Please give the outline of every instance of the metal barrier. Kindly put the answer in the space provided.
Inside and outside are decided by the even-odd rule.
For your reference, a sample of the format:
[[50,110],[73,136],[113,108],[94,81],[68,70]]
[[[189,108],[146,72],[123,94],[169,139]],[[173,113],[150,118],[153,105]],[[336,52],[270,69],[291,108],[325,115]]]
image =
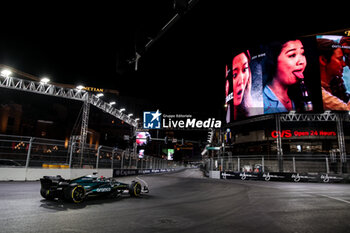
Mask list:
[[97,169],[101,168],[118,169],[170,169],[179,166],[176,162],[167,160],[160,158],[145,155],[143,158],[139,158],[137,154],[127,150],[123,150],[101,145],[89,145],[83,148],[84,154],[80,153],[79,143],[73,142],[33,137],[6,135],[0,134],[0,160],[8,162],[6,167],[45,168],[80,168]]
[[[210,171],[233,172],[257,172],[261,173],[274,172],[281,172],[279,169],[279,161],[277,156],[249,155],[243,155],[239,156],[227,156],[223,157],[221,156],[204,159],[204,168],[207,173]],[[350,169],[349,155],[347,158],[335,157],[328,155],[317,154],[319,155],[295,154],[297,155],[284,155],[283,160],[283,172],[298,173],[324,173],[328,174],[330,173],[337,174],[348,173]]]

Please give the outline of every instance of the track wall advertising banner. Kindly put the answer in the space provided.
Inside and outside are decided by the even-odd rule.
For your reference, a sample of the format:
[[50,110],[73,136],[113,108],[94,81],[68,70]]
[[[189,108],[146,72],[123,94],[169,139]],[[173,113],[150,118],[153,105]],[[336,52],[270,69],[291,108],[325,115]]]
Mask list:
[[275,41],[252,48],[232,50],[226,60],[225,75],[225,122],[227,123],[253,116],[293,111],[300,112],[313,112],[318,113],[327,110],[350,111],[350,64],[349,60],[350,48],[350,37],[329,35],[314,36],[288,39],[281,41]]

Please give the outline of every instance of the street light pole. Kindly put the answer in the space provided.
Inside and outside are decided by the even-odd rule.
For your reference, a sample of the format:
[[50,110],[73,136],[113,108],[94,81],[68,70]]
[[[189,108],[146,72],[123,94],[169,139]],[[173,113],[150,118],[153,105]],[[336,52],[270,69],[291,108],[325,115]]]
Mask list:
[[283,172],[283,155],[282,142],[280,133],[281,131],[281,125],[280,116],[279,114],[275,114],[276,127],[277,135],[276,141],[277,151],[277,158],[278,162],[279,172]]

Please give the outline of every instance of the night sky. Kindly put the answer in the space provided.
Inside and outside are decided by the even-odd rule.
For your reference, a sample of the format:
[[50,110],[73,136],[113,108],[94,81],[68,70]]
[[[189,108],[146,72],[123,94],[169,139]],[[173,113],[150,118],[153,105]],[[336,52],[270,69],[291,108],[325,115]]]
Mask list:
[[[318,6],[317,11],[311,6],[288,6],[268,6],[261,3],[257,4],[246,3],[238,4],[231,1],[200,1],[146,51],[141,50],[149,40],[149,38],[154,37],[175,13],[172,7],[172,0],[162,1],[131,1],[128,5],[119,3],[111,5],[60,5],[23,8],[10,11],[2,15],[3,25],[0,41],[0,63],[39,77],[48,76],[55,82],[99,87],[120,90],[120,95],[147,100],[150,104],[145,110],[155,110],[159,108],[162,112],[203,113],[210,117],[219,117],[223,110],[225,59],[231,48],[247,47],[276,39],[325,32],[350,27],[340,17],[345,14],[339,13],[338,17],[330,17],[328,6]],[[135,72],[133,64],[128,65],[127,60],[132,58],[135,48],[141,52],[142,56],[139,62],[139,69]]]

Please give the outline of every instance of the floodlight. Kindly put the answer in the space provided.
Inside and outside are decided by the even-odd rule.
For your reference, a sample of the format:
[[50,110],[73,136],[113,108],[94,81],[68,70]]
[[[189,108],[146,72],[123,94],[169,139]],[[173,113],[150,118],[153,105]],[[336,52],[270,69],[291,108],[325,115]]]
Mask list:
[[76,89],[81,90],[83,90],[85,87],[81,85],[78,85],[76,88]]
[[5,69],[1,71],[1,75],[5,77],[7,77],[13,73],[9,70],[7,69]]
[[43,77],[40,81],[40,83],[46,84],[50,82],[50,79],[46,77]]

